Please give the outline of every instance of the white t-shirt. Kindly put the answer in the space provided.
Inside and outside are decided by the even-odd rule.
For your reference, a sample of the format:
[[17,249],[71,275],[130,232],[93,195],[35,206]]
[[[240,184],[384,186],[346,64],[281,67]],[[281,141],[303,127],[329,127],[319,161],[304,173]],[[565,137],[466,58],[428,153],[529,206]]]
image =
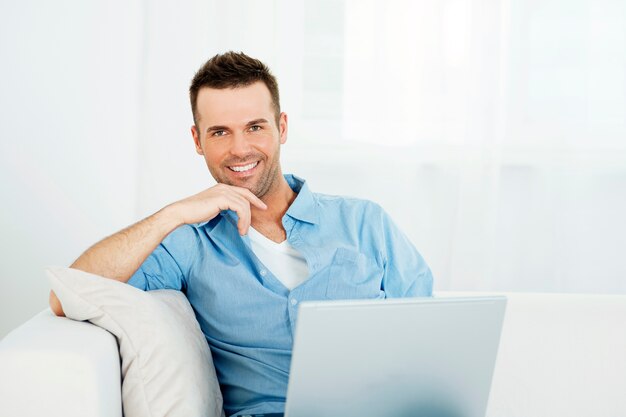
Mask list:
[[306,280],[309,275],[308,267],[304,258],[295,248],[289,244],[287,240],[277,243],[269,239],[257,231],[251,226],[248,233],[251,244],[252,250],[259,259],[283,284],[287,288],[291,290]]

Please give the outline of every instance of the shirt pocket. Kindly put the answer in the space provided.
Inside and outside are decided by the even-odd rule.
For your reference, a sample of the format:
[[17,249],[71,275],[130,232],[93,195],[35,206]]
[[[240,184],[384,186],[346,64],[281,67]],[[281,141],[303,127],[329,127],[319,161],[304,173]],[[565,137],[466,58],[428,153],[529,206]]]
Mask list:
[[383,269],[372,259],[357,251],[347,248],[338,248],[335,253],[329,269],[328,281],[326,291],[326,298],[331,299],[370,299],[385,298],[385,292],[381,289],[381,285],[383,274]]

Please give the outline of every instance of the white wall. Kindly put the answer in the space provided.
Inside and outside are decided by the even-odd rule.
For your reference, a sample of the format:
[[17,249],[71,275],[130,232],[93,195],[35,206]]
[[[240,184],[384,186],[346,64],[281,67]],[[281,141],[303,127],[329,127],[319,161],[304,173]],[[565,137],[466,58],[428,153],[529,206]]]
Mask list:
[[267,62],[280,80],[282,107],[290,115],[290,135],[282,154],[284,170],[306,177],[315,191],[358,196],[378,201],[391,213],[431,264],[438,289],[626,293],[626,265],[620,258],[626,243],[626,14],[625,2],[608,0],[436,0],[422,2],[369,0],[182,1],[61,1],[33,0],[14,4],[0,3],[0,190],[2,197],[0,286],[0,336],[46,306],[48,287],[42,269],[47,264],[68,265],[90,244],[172,201],[214,184],[201,158],[195,154],[188,129],[192,122],[186,90],[195,70],[210,56],[226,50],[242,50]]
[[47,306],[48,286],[43,270],[44,265],[69,265],[87,246],[134,220],[137,189],[137,153],[138,107],[142,30],[142,12],[140,2],[25,1],[0,3],[0,174],[1,215],[0,220],[0,337],[21,322]]

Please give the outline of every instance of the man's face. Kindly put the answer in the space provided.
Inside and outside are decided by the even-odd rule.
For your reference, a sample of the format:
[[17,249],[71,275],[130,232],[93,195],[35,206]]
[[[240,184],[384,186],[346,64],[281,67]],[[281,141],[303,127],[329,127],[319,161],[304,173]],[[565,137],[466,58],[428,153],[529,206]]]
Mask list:
[[197,98],[197,126],[191,126],[197,153],[204,156],[206,163],[211,174],[217,182],[247,188],[260,199],[276,186],[282,175],[279,159],[280,145],[285,143],[287,138],[287,115],[281,112],[278,127],[270,93],[264,83],[258,82],[245,87],[222,89],[216,89],[205,87],[199,90]]

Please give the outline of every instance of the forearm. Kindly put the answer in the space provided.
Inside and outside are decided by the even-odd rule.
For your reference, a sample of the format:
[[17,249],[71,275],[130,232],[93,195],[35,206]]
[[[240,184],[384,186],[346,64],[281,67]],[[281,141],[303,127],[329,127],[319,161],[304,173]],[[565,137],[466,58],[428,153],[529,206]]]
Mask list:
[[[223,210],[234,210],[238,215],[238,229],[243,236],[247,231],[251,220],[250,204],[264,211],[267,207],[264,203],[247,189],[227,185],[219,184],[197,194],[169,205],[153,215],[95,244],[85,251],[70,267],[126,283],[168,234],[183,224],[191,224],[211,220]],[[49,301],[53,313],[59,316],[64,314],[60,302],[52,290]]]
[[[168,234],[181,224],[174,215],[173,210],[168,207],[100,241],[85,251],[70,267],[96,274],[104,277],[126,282]],[[52,311],[58,316],[65,316],[61,303],[54,292],[50,290],[49,303]]]
[[70,267],[120,281],[127,282],[133,274],[168,234],[182,224],[168,206],[156,213],[102,240],[85,251]]

